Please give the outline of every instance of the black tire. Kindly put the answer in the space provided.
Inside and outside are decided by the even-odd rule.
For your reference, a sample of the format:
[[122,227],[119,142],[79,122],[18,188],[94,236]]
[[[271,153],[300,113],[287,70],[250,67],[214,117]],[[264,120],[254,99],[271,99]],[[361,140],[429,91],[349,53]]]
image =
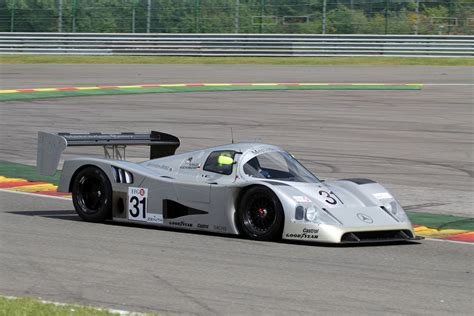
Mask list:
[[239,224],[241,232],[251,239],[258,240],[276,240],[281,238],[284,220],[284,215],[282,206],[278,198],[272,190],[266,187],[260,186],[255,186],[246,191],[242,197],[237,215],[238,224]]
[[93,166],[88,166],[78,172],[73,181],[72,192],[73,204],[79,216],[86,221],[93,222],[103,222],[111,215],[112,197],[112,191],[111,184],[105,173],[100,169]]

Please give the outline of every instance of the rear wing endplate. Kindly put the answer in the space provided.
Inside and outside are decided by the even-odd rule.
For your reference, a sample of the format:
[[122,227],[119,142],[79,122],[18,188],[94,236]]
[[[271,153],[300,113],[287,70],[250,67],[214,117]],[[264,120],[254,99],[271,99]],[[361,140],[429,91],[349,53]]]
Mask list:
[[105,158],[112,159],[124,160],[126,146],[135,145],[141,145],[150,146],[150,159],[158,158],[173,155],[180,144],[179,139],[172,135],[155,131],[148,133],[120,133],[112,134],[92,133],[86,134],[56,133],[38,132],[37,167],[39,174],[44,175],[54,175],[58,166],[62,152],[68,147],[73,146],[103,146]]

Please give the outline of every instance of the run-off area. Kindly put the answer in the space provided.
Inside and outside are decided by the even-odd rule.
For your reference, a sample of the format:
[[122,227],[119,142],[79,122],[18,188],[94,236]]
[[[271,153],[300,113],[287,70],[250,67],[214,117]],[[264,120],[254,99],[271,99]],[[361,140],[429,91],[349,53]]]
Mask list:
[[[103,225],[81,222],[73,212],[71,202],[1,192],[0,233],[0,294],[19,296],[38,296],[54,301],[89,304],[128,310],[154,310],[173,313],[224,314],[352,313],[358,311],[363,314],[400,313],[428,314],[437,313],[469,314],[471,309],[473,246],[425,240],[419,244],[388,246],[353,247],[330,247],[285,243],[263,243],[234,238],[109,224]],[[472,157],[473,109],[471,88],[467,86],[426,86],[420,91],[328,91],[214,92],[86,97],[1,102],[0,106],[1,126],[1,160],[33,165],[36,155],[36,135],[38,131],[107,132],[159,130],[179,136],[182,141],[180,152],[231,142],[230,126],[236,141],[257,140],[278,145],[291,152],[322,179],[357,177],[371,178],[386,185],[401,202],[416,211],[472,217]],[[381,68],[343,67],[285,67],[161,66],[133,67],[112,65],[107,67],[97,66],[30,67],[27,73],[23,67],[4,68],[10,84],[17,88],[127,84],[162,82],[216,82],[274,82],[276,78],[301,82],[375,82],[460,83],[472,80],[471,69],[413,67]],[[147,149],[129,150],[132,160],[147,159]],[[83,149],[70,149],[64,158],[83,153]],[[101,156],[101,149],[92,149],[89,154]]]

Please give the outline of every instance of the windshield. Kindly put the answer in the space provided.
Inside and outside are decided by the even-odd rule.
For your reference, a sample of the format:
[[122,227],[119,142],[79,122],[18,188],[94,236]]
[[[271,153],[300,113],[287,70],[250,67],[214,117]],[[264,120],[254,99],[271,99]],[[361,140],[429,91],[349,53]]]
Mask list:
[[319,182],[319,180],[304,167],[294,158],[286,152],[278,152],[268,152],[256,156],[244,164],[243,169],[245,175],[256,178],[301,182]]

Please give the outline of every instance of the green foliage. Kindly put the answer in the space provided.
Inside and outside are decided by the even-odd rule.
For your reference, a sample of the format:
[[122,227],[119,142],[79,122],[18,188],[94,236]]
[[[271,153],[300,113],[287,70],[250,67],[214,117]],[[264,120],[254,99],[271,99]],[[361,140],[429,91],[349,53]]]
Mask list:
[[[323,33],[323,0],[151,0],[151,6],[148,10],[148,0],[0,0],[0,31],[27,31],[50,32],[58,31],[60,24],[64,32],[137,32],[178,33]],[[473,34],[474,24],[474,0],[420,0],[418,9],[416,0],[327,0],[326,13],[326,32],[330,34],[376,33],[403,34],[414,34],[418,26],[418,34]],[[62,11],[58,8],[62,2]],[[148,30],[148,17],[150,21]]]

